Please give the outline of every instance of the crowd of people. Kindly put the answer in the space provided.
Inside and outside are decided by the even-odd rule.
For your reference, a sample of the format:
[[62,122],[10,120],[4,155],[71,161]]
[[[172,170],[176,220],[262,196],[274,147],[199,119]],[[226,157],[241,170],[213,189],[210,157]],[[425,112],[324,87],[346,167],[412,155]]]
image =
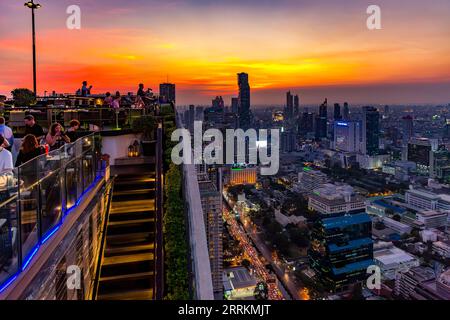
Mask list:
[[14,137],[12,129],[6,125],[5,118],[0,117],[0,176],[12,173],[15,167],[18,167],[41,155],[60,148],[65,144],[76,141],[79,137],[80,121],[73,119],[69,124],[70,128],[66,132],[60,123],[53,123],[46,134],[43,128],[37,124],[33,115],[28,115],[24,118],[25,128],[25,135],[23,139],[14,166],[13,161],[12,148],[14,144]]
[[[66,132],[60,123],[53,123],[46,134],[43,128],[36,122],[34,116],[30,115],[26,115],[24,119],[25,127],[25,135],[22,141],[21,146],[14,165],[13,160],[12,149],[14,145],[14,139],[13,130],[7,126],[4,117],[0,117],[0,176],[5,174],[12,173],[15,168],[45,153],[58,149],[66,143],[74,142],[78,137],[78,131],[80,127],[80,123],[77,119],[70,122],[70,127]],[[123,102],[134,104],[139,108],[144,108],[151,103],[153,95],[151,88],[145,90],[144,84],[140,83],[138,88],[136,98],[133,99],[131,95],[122,96],[118,90],[113,96],[110,92],[107,92],[103,102],[104,105],[118,110]],[[77,90],[76,95],[83,97],[87,97],[91,95],[92,85],[88,85],[88,81],[83,81],[81,88]]]
[[[119,109],[122,103],[130,104],[134,104],[138,108],[144,108],[151,103],[153,93],[151,88],[143,89],[145,88],[144,84],[140,83],[138,88],[136,98],[133,98],[130,94],[123,96],[118,90],[114,95],[110,92],[106,92],[105,97],[103,101],[103,105],[116,109]],[[76,93],[77,96],[86,97],[90,96],[91,94],[92,85],[88,86],[88,81],[83,81],[81,89],[78,89]]]

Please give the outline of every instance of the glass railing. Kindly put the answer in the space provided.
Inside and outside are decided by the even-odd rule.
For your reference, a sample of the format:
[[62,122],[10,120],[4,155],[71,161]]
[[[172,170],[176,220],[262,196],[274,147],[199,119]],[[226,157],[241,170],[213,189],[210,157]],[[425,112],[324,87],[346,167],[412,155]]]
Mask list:
[[138,119],[143,116],[155,114],[156,106],[151,106],[147,108],[121,108],[117,109],[106,107],[47,107],[25,108],[18,108],[7,110],[3,110],[0,114],[7,119],[9,126],[16,128],[23,128],[24,124],[23,119],[27,113],[31,113],[35,118],[39,124],[45,127],[49,127],[53,123],[59,123],[66,127],[68,127],[71,120],[75,119],[79,121],[83,129],[94,131],[94,129],[107,130],[132,129],[134,120]]
[[59,149],[40,156],[28,162],[17,168],[11,173],[0,175],[0,293],[19,273],[25,269],[42,244],[46,242],[59,228],[68,214],[78,205],[82,197],[96,182],[103,168],[101,164],[99,140],[97,135],[91,134],[72,143],[64,145]]

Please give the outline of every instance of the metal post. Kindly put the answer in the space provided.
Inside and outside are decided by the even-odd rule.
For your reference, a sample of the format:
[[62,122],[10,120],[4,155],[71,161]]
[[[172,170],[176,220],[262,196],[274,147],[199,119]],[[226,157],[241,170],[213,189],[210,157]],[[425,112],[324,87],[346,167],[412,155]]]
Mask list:
[[36,97],[37,97],[37,93],[36,68],[36,48],[35,41],[36,43],[35,28],[35,9],[36,8],[32,7],[32,32],[33,52],[33,90]]

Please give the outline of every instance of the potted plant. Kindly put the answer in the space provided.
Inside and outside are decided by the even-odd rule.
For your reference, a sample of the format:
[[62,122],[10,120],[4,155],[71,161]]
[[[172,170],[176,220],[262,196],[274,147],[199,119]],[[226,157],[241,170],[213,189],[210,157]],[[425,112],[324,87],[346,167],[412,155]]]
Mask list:
[[154,141],[155,125],[155,119],[151,116],[144,116],[134,120],[133,124],[133,128],[135,132],[142,132],[141,143],[142,147],[142,151],[143,156],[155,156],[155,150],[154,145],[156,142]]

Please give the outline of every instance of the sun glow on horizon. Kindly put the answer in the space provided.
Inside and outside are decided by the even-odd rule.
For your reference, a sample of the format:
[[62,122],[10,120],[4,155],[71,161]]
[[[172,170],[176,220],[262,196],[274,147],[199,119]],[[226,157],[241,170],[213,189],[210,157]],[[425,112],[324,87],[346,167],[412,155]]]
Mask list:
[[[186,3],[177,7],[162,5],[147,6],[134,0],[126,10],[113,2],[118,7],[101,13],[96,6],[83,0],[81,4],[94,7],[84,16],[81,30],[73,31],[57,26],[55,21],[63,22],[66,15],[49,4],[45,4],[37,16],[38,32],[37,42],[38,56],[38,88],[40,95],[45,91],[74,92],[85,79],[94,85],[94,92],[121,90],[134,91],[138,83],[143,82],[154,89],[168,78],[176,84],[183,102],[191,99],[204,102],[216,95],[235,95],[237,90],[236,75],[239,71],[250,73],[251,87],[256,93],[295,88],[378,85],[382,84],[435,83],[450,81],[450,45],[443,40],[450,35],[450,31],[423,21],[413,30],[404,26],[405,16],[386,16],[383,30],[372,32],[364,28],[365,18],[364,11],[357,15],[359,8],[355,5],[348,13],[318,10],[322,7],[278,7],[272,9],[243,6],[236,10],[238,5],[203,6]],[[11,32],[3,30],[0,34],[0,58],[4,63],[0,84],[0,93],[7,94],[15,87],[31,87],[31,65],[29,15],[20,8],[2,4],[0,8],[11,11],[3,23],[9,25]],[[159,14],[144,19],[146,11],[152,8]],[[398,13],[393,6],[391,14]],[[57,8],[63,7],[64,0]],[[450,12],[450,4],[446,8]]]

